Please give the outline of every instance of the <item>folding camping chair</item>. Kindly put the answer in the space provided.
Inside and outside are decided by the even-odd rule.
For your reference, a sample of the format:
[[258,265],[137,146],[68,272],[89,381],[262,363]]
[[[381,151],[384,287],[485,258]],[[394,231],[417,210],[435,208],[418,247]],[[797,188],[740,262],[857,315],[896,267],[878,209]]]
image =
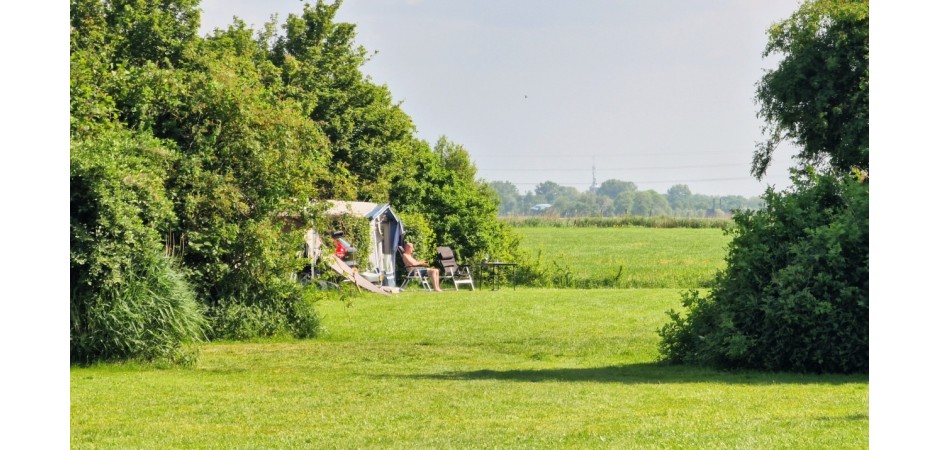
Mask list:
[[446,246],[437,247],[437,252],[442,266],[441,279],[450,279],[454,284],[455,290],[459,290],[459,284],[470,284],[471,290],[475,290],[472,277],[470,266],[466,265],[460,265],[456,262],[456,258],[451,248]]
[[[406,273],[405,278],[400,287],[403,291],[412,280],[416,280],[421,283],[425,290],[430,291],[432,290],[423,269],[427,269],[426,267],[416,266],[405,266]],[[404,253],[404,249],[399,246],[398,249],[401,255]]]

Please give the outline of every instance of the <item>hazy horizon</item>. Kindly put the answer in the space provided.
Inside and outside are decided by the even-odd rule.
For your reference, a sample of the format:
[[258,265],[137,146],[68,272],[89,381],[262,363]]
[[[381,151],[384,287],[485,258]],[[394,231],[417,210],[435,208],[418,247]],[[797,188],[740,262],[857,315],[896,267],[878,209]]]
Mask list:
[[[795,149],[787,144],[778,151],[763,183],[748,174],[755,143],[761,139],[762,122],[756,117],[755,86],[764,70],[774,67],[774,60],[761,58],[768,26],[789,16],[798,7],[798,0],[697,2],[676,0],[652,3],[591,1],[576,4],[556,2],[483,0],[478,2],[403,0],[345,0],[335,20],[356,24],[357,42],[375,55],[361,70],[376,83],[386,85],[417,127],[417,136],[433,145],[441,135],[467,148],[478,168],[478,176],[489,181],[509,181],[523,193],[548,180],[586,192],[595,172],[597,184],[609,179],[632,181],[642,190],[664,191],[676,184],[686,184],[695,194],[758,196],[771,184],[778,189],[789,186],[788,172]],[[235,14],[257,31],[276,12],[281,25],[289,13],[301,14],[303,1],[277,0],[268,2],[203,0],[202,34],[230,24]]]

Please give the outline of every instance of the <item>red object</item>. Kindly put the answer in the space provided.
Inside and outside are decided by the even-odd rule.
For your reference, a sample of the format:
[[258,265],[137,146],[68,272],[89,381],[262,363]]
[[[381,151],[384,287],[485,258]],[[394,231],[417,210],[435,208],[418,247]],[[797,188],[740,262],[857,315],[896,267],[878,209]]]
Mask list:
[[347,252],[347,251],[343,245],[337,240],[334,241],[336,249],[335,251],[335,255],[340,258],[344,258]]

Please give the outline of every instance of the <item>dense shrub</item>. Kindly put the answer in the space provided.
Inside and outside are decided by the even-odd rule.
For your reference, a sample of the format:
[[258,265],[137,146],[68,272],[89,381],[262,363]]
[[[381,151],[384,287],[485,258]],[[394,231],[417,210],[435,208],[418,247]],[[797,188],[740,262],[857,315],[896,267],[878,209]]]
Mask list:
[[312,338],[318,336],[322,329],[322,322],[319,314],[316,308],[316,302],[325,298],[329,295],[327,292],[310,289],[306,289],[302,298],[298,301],[292,304],[292,308],[288,315],[290,332],[294,337],[301,338]]
[[[277,71],[268,60],[268,44],[255,40],[254,32],[239,22],[207,39],[198,38],[198,2],[183,0],[164,2],[142,1],[130,10],[121,2],[105,3],[77,0],[72,4],[72,135],[75,142],[94,141],[105,130],[124,127],[137,130],[143,136],[158,136],[173,149],[160,170],[161,202],[151,201],[145,212],[159,205],[168,221],[143,220],[142,228],[153,228],[171,247],[198,298],[212,318],[237,316],[267,321],[263,326],[244,325],[236,334],[229,328],[210,331],[209,336],[263,336],[291,328],[294,305],[302,300],[301,289],[291,278],[304,265],[296,250],[302,240],[299,231],[285,228],[281,214],[299,214],[309,198],[317,197],[330,182],[328,142],[319,127],[304,115],[305,105],[283,97]],[[122,245],[122,236],[99,236],[101,247]],[[82,201],[92,206],[99,200],[93,192]],[[144,169],[133,176],[145,179],[153,172]],[[169,53],[154,55],[151,43]],[[76,256],[87,251],[84,247],[73,245]],[[262,311],[253,315],[243,311]]]
[[[303,301],[303,286],[290,275],[302,268],[303,259],[296,243],[301,239],[290,237],[300,231],[284,232],[279,225],[264,221],[241,224],[242,233],[230,242],[230,262],[220,266],[222,277],[211,288],[211,295],[202,300],[208,304],[214,327],[223,326],[213,330],[212,336],[228,339],[246,339],[279,335],[291,329],[291,312],[296,303]],[[190,272],[203,279],[208,278],[207,270],[213,270],[215,264],[191,265]],[[248,323],[242,327],[237,327],[237,333],[232,332],[233,328],[220,318],[244,317]]]
[[168,230],[175,218],[164,188],[167,167],[172,163],[172,153],[159,139],[117,130],[98,134],[96,138],[74,143],[70,156],[70,359],[79,362],[128,358],[177,360],[185,357],[184,344],[202,339],[205,321],[193,293],[174,261],[164,254],[164,245],[160,230]]
[[795,177],[793,190],[777,193],[770,190],[765,194],[766,209],[739,213],[735,216],[726,269],[718,275],[714,289],[710,293],[688,292],[683,297],[683,304],[689,310],[686,316],[670,310],[671,321],[660,330],[662,355],[668,361],[715,365],[723,367],[810,372],[868,372],[868,277],[869,273],[868,184],[861,176],[818,175],[809,170]]
[[246,305],[239,303],[229,303],[214,307],[210,316],[212,323],[212,339],[247,340],[262,337],[270,337],[285,334],[288,326],[286,316],[261,305]]
[[310,287],[305,289],[300,297],[290,302],[272,302],[268,304],[256,304],[228,303],[213,307],[209,315],[213,339],[236,340],[248,340],[260,338],[276,337],[313,338],[320,333],[322,325],[320,317],[316,310],[316,302],[329,296],[338,296],[338,294],[320,291]]

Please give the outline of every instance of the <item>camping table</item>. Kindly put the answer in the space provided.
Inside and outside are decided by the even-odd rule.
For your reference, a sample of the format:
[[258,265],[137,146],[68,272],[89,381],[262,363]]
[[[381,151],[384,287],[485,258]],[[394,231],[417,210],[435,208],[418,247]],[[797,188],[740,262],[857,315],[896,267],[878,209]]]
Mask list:
[[[498,290],[500,287],[500,283],[499,272],[506,268],[512,268],[513,290],[516,286],[516,281],[515,277],[517,263],[512,263],[495,261],[493,262],[482,262],[480,265],[482,276],[484,269],[488,268],[490,273],[493,275],[493,290]],[[481,278],[481,289],[483,287],[482,283],[485,279],[485,276]]]

